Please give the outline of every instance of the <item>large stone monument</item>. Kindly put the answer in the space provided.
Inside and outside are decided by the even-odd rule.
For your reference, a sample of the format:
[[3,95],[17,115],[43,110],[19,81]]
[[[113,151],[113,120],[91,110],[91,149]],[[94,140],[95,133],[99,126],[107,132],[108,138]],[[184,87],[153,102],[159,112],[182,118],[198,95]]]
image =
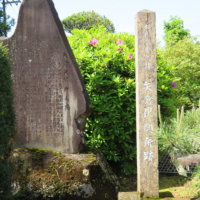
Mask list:
[[[142,197],[149,196],[159,197],[158,172],[158,147],[157,143],[153,138],[151,134],[153,129],[157,129],[157,80],[156,57],[156,26],[155,21],[156,19],[155,12],[150,11],[146,10],[141,10],[143,11],[138,12],[135,18],[135,43],[136,75],[136,113],[137,147],[137,181],[138,191]],[[152,120],[152,124],[150,118],[150,116]]]
[[16,104],[15,106],[17,118],[17,126],[16,147],[25,147],[45,148],[66,153],[78,153],[83,149],[85,140],[84,131],[86,119],[91,113],[91,108],[88,94],[85,87],[80,71],[65,34],[52,0],[24,0],[21,5],[19,15],[17,26],[14,35],[9,38],[0,38],[4,45],[8,45],[10,59],[13,67],[12,72],[13,83]]

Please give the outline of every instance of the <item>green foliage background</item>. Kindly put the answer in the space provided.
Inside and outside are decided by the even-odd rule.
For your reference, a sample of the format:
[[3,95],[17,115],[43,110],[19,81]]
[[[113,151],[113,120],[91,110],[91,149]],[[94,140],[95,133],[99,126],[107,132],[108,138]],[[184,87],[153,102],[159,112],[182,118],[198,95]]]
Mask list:
[[8,159],[12,150],[13,139],[15,131],[15,127],[16,123],[14,106],[13,97],[12,87],[11,72],[11,66],[7,55],[7,51],[4,47],[3,48],[1,42],[0,45],[0,199],[2,200],[7,199],[5,200],[10,199],[11,191],[11,187],[13,171],[13,168],[10,163]]
[[[99,25],[99,28],[93,28],[89,30],[80,30],[76,29],[72,31],[73,35],[68,37],[69,42],[81,71],[87,90],[89,94],[92,108],[92,115],[88,118],[85,132],[87,139],[86,145],[93,148],[98,148],[103,152],[107,159],[113,161],[121,163],[122,170],[127,174],[136,173],[136,168],[133,167],[136,161],[136,108],[135,91],[136,87],[135,82],[135,36],[125,33],[121,34],[115,33],[116,34],[107,33],[105,27]],[[171,84],[174,79],[173,75],[169,74],[172,67],[166,65],[162,53],[158,51],[157,61],[158,63],[157,69],[158,73],[158,102],[165,111],[162,115],[166,116],[170,116],[174,113],[176,109],[174,105],[176,90]],[[94,46],[89,43],[89,41],[97,37],[98,43]],[[124,42],[120,45],[116,44],[119,39]],[[133,54],[133,58],[129,59],[129,54]]]
[[191,109],[191,107],[193,103],[197,106],[198,106],[198,101],[200,98],[200,59],[199,61],[200,53],[200,45],[198,45],[197,41],[197,37],[185,37],[184,39],[179,41],[174,45],[166,45],[165,49],[163,50],[162,51],[163,60],[165,61],[167,67],[171,67],[172,68],[171,73],[172,76],[177,77],[175,78],[177,85],[176,95],[177,99],[175,103],[176,107],[180,109],[181,106],[185,106],[185,110]]
[[82,29],[88,30],[93,27],[98,27],[98,25],[104,25],[106,28],[107,32],[115,33],[115,28],[113,24],[109,19],[104,16],[98,15],[100,14],[93,12],[95,11],[90,11],[86,12],[84,11],[76,14],[74,14],[66,18],[61,21],[63,25],[64,30],[68,32],[68,33],[72,33],[72,30],[77,29],[83,30]]
[[[175,95],[176,99],[174,103],[173,103],[175,107],[180,109],[183,105],[185,108],[185,110],[190,110],[193,104],[198,106],[198,99],[200,99],[200,64],[199,60],[200,52],[200,47],[197,35],[193,38],[190,34],[188,29],[184,29],[184,23],[181,19],[176,16],[175,17],[171,16],[169,21],[164,21],[164,30],[165,34],[163,38],[165,41],[165,45],[163,48],[157,49],[157,63],[158,67],[161,63],[165,65],[165,69],[169,69],[165,72],[166,76],[170,75],[177,84],[177,89],[175,89],[175,94],[170,92],[170,96]],[[162,113],[168,111],[165,109],[163,110],[164,107],[161,107]],[[158,75],[158,81],[160,81],[160,77]]]
[[170,65],[167,65],[167,63],[163,54],[164,54],[164,50],[160,49],[157,49],[157,95],[157,102],[161,107],[161,111],[163,120],[168,118],[171,117],[175,117],[176,115],[176,108],[177,94],[178,88],[176,88],[172,87],[172,83],[173,81],[177,82],[178,78],[176,78],[172,72],[174,69],[174,67]]
[[189,30],[188,29],[184,29],[183,20],[182,20],[176,16],[175,17],[171,16],[168,22],[166,21],[164,21],[164,32],[165,34],[163,38],[168,45],[170,45],[175,44],[175,43],[184,39],[184,37],[189,36],[190,36]]

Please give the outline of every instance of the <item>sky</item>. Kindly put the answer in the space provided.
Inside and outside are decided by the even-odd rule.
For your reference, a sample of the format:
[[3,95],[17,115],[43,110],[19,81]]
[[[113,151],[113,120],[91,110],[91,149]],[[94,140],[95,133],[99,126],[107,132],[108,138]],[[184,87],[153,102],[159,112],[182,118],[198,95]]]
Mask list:
[[[116,32],[127,32],[130,34],[134,34],[135,30],[135,17],[138,12],[144,9],[150,10],[156,12],[156,38],[161,40],[164,34],[163,25],[163,21],[169,21],[171,15],[179,17],[184,21],[184,28],[189,29],[191,36],[200,35],[200,0],[53,0],[56,9],[61,20],[75,13],[86,11],[93,11],[101,15],[105,15],[114,24]],[[9,15],[17,21],[20,4],[17,5],[13,4],[11,5],[7,5],[6,10],[7,14]],[[16,24],[8,34],[9,38],[13,34],[16,26]]]

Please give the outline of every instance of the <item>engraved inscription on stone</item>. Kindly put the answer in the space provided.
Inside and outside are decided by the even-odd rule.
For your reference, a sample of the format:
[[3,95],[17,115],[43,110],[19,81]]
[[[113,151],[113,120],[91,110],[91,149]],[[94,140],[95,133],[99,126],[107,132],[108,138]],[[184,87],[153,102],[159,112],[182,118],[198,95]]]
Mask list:
[[[91,108],[89,98],[80,71],[66,37],[54,6],[52,0],[24,0],[20,9],[17,27],[14,35],[10,38],[0,38],[4,45],[8,44],[9,53],[9,57],[13,66],[12,70],[13,86],[15,96],[17,120],[17,128],[16,147],[24,147],[22,146],[50,149],[66,153],[78,153],[83,149],[85,140],[84,131],[86,119],[91,113]],[[77,121],[81,121],[80,125]],[[81,131],[81,134],[76,133]]]
[[[136,68],[136,114],[137,136],[137,178],[138,192],[144,195],[141,197],[151,196],[158,197],[159,188],[158,183],[158,147],[157,143],[152,136],[153,130],[157,128],[157,81],[156,58],[155,17],[155,12],[150,11],[146,10],[141,10],[143,11],[138,12],[135,19],[135,24],[136,32],[135,30]],[[151,117],[152,123],[150,120]]]

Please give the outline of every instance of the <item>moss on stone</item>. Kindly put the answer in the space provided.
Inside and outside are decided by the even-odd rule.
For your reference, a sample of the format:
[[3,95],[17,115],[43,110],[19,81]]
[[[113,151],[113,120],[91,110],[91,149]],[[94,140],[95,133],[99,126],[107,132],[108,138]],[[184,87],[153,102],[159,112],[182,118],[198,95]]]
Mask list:
[[[80,160],[76,160],[71,158],[67,158],[67,156],[57,152],[46,149],[26,148],[15,149],[12,159],[14,161],[17,171],[14,180],[20,182],[20,192],[18,192],[18,195],[23,195],[31,193],[38,194],[42,195],[42,197],[53,197],[58,196],[62,194],[71,194],[79,188],[86,184],[94,184],[100,190],[110,191],[114,191],[110,184],[110,180],[108,181],[109,177],[106,176],[103,185],[100,181],[104,175],[98,162],[95,154],[91,153],[83,156],[84,158]],[[92,174],[93,178],[92,181],[86,177],[84,180],[83,175],[83,169],[89,168]]]

